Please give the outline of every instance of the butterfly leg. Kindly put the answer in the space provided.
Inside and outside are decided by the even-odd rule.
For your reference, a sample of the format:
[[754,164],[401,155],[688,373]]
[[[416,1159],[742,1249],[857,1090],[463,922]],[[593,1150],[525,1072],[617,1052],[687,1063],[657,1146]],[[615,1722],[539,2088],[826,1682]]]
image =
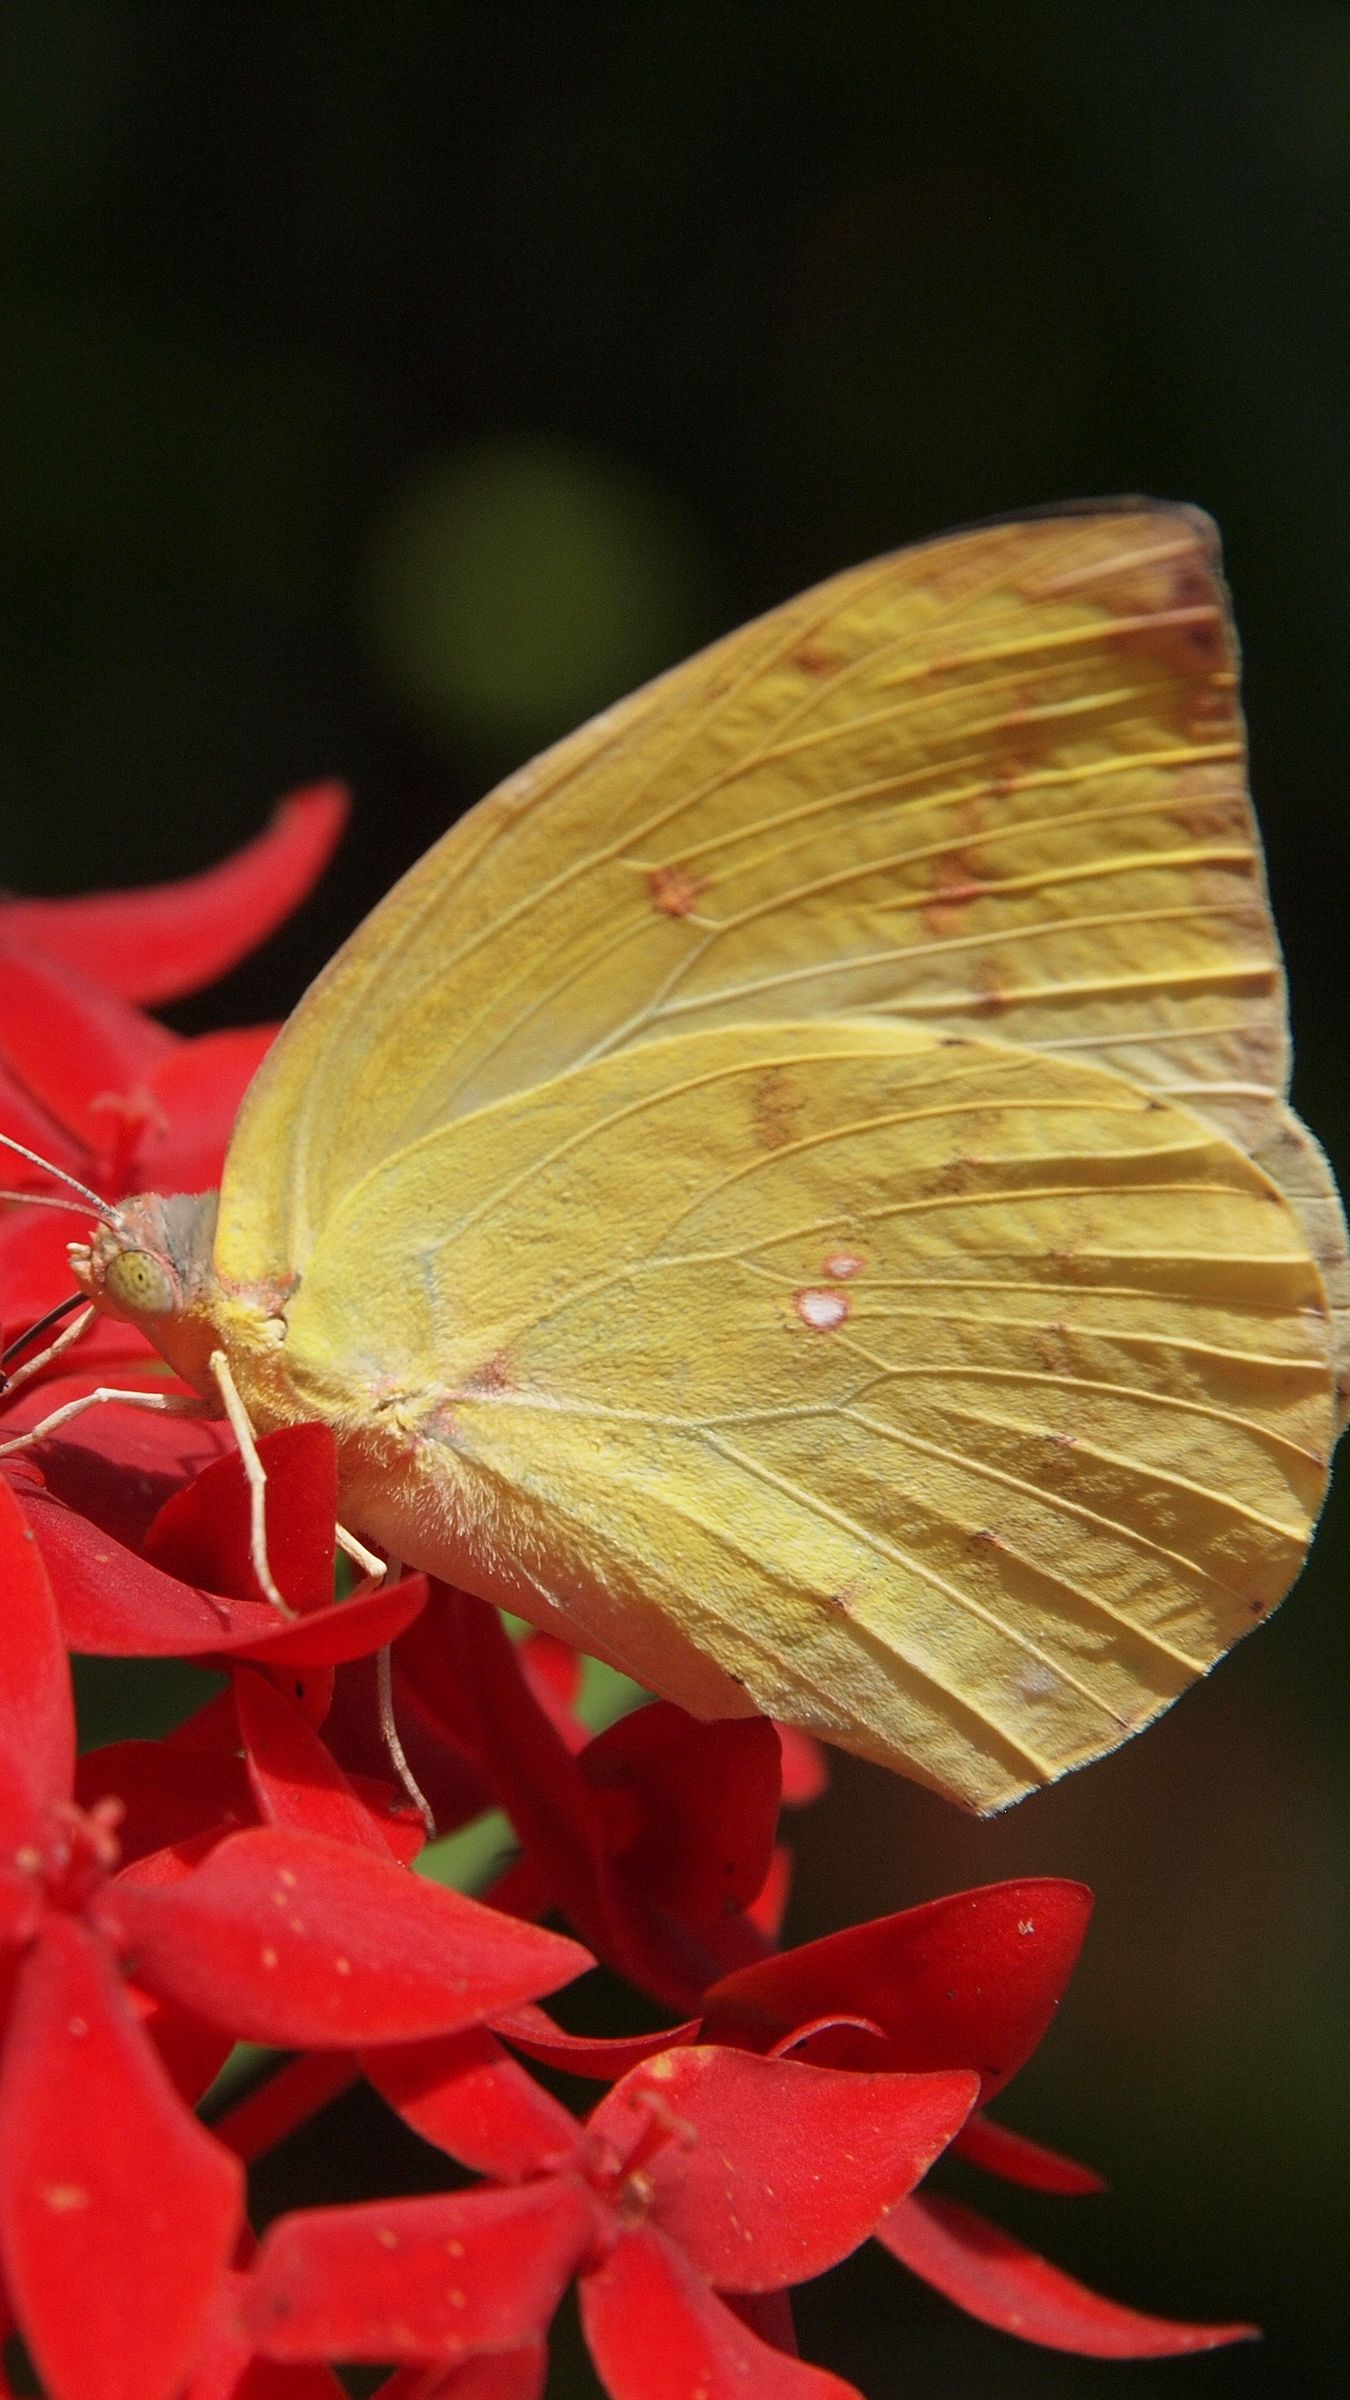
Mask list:
[[[96,1313],[91,1304],[78,1313],[44,1349],[19,1365],[11,1373],[0,1375],[0,1390],[9,1396],[82,1337]],[[6,1356],[11,1355],[16,1342]]]
[[279,1591],[272,1574],[266,1540],[265,1492],[267,1479],[252,1426],[223,1350],[210,1354],[209,1367],[221,1396],[223,1408],[238,1448],[248,1484],[250,1503],[250,1558],[257,1581],[269,1602],[287,1619],[295,1614]]
[[366,1547],[358,1538],[339,1522],[335,1527],[335,1535],[338,1548],[356,1565],[361,1568],[363,1580],[349,1598],[360,1596],[379,1587],[389,1575],[389,1564]]
[[200,1398],[130,1389],[100,1387],[57,1408],[26,1432],[0,1444],[0,1458],[31,1447],[93,1407],[109,1403],[117,1403],[168,1415],[201,1418],[217,1414],[211,1404]]
[[429,1839],[436,1839],[436,1828],[434,1814],[411,1769],[398,1732],[394,1712],[392,1681],[392,1648],[387,1644],[377,1653],[376,1661],[379,1720],[381,1736],[397,1777],[423,1820]]

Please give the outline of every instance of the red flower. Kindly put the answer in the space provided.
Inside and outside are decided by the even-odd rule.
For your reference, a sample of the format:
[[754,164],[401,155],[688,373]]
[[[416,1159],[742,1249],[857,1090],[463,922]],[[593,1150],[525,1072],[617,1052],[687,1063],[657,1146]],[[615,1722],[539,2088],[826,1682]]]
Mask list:
[[[577,1662],[541,1636],[514,1645],[493,1610],[421,1579],[334,1604],[334,1443],[317,1425],[266,1437],[271,1559],[294,1617],[281,1622],[252,1578],[243,1472],[219,1427],[105,1409],[6,1463],[27,1517],[0,1501],[0,2294],[59,2400],[339,2400],[329,2358],[398,2361],[384,2400],[540,2400],[550,2312],[575,2273],[591,2352],[614,2400],[846,2400],[851,2387],[796,2359],[787,2292],[875,2234],[898,2259],[983,2320],[1054,2347],[1122,2357],[1208,2348],[1248,2329],[1173,2325],[1101,2300],[966,2208],[915,2187],[944,2146],[1010,2179],[1066,2194],[1098,2188],[1090,2173],[971,2109],[998,2092],[1044,2034],[1077,1954],[1090,1903],[1081,1886],[1034,1878],[959,1895],[777,1953],[789,1854],[775,1843],[780,1803],[816,1795],[820,1753],[758,1719],[709,1726],[655,1703],[592,1736],[577,1714]],[[344,803],[328,786],[287,802],[270,832],[206,876],[151,892],[0,906],[0,1128],[101,1190],[211,1184],[266,1030],[181,1041],[141,1013],[227,967],[299,899],[336,838]],[[281,2221],[249,2269],[239,2169],[361,2072],[425,2139],[488,2179],[450,2197],[308,2211]],[[116,1742],[75,1764],[63,1639],[72,1650],[191,1658],[227,1672],[230,1686],[163,1742]],[[371,1653],[392,1641],[398,1728],[444,1831],[496,1803],[521,1843],[486,1907],[409,1875],[423,1829],[392,1779]],[[586,1952],[534,1924],[555,1909],[622,1975],[684,2021],[617,2042],[565,2033],[536,2002],[588,1963]],[[66,1289],[65,1226],[53,1211],[0,1208],[0,1270],[11,1323],[22,1325]],[[163,1372],[131,1329],[102,1319],[85,1347],[5,1403],[7,1434],[103,1377]],[[206,2133],[191,2111],[237,2035],[299,2053]],[[613,2086],[583,2126],[502,2046]],[[39,1172],[16,1160],[0,1181],[51,1198]]]
[[[855,2102],[893,2084],[960,2078],[965,2100],[950,2143],[987,2170],[1061,2194],[1098,2189],[1098,2177],[985,2117],[966,2117],[967,2101],[1000,2091],[1045,2033],[1079,1949],[1092,1899],[1081,1886],[1039,1877],[962,1894],[843,1932],[729,1975],[705,1994],[704,2034],[753,2048],[813,2058],[834,2087],[858,2077]],[[1103,2357],[1164,2357],[1240,2340],[1248,2326],[1186,2326],[1105,2300],[964,2209],[920,2193],[880,2212],[871,2229],[900,2259],[977,2317],[1027,2339]],[[503,2178],[550,2171],[548,2145],[568,2122],[486,2034],[391,2048],[363,2059],[364,2072],[417,2131],[471,2166]],[[644,2073],[678,2081],[677,2057],[731,2057],[726,2049],[652,2054],[659,2035],[627,2047],[565,2036],[534,2006],[497,2019],[497,2029],[536,2057],[581,2074],[623,2074],[618,2090],[642,2090]],[[636,2295],[646,2283],[683,2317],[693,2305],[675,2262],[653,2253],[640,2268],[627,2258],[586,2289],[589,2320],[601,2323],[609,2288]],[[760,2374],[744,2333],[722,2329],[731,2349],[688,2352],[701,2371],[736,2376]],[[606,2364],[599,2332],[595,2357],[618,2400],[655,2400],[681,2386],[634,2381],[638,2364]],[[344,2348],[357,2334],[323,2318],[331,2334],[328,2350],[296,2351],[287,2329],[278,2354],[384,2358],[381,2346]],[[326,2233],[275,2237],[301,2243],[309,2309],[316,2309]],[[726,2129],[722,2155],[750,2174],[774,2175]],[[712,2286],[739,2291],[727,2267],[699,2254]],[[345,2250],[339,2275],[344,2292],[356,2292]],[[352,2224],[369,2232],[378,2213],[353,2213]],[[700,2032],[696,2021],[676,2030],[682,2041]],[[606,2123],[604,2101],[590,2128]],[[628,2065],[641,2049],[650,2063]]]
[[117,1876],[117,1799],[82,1808],[72,1798],[74,1731],[69,1684],[46,1574],[11,1494],[0,1490],[0,1575],[5,1591],[0,1673],[0,1929],[8,2010],[0,2077],[0,2253],[15,2314],[56,2400],[162,2400],[181,2383],[241,2223],[240,2166],[184,2107],[164,2059],[182,2062],[191,2097],[219,2063],[222,2043],[188,2038],[203,2023],[225,2036],[309,2049],[414,2039],[475,2022],[559,1986],[590,1963],[575,1945],[421,1881],[369,1850],[310,1833],[261,1827],[228,1836],[196,1867],[165,1853]]
[[65,899],[7,899],[0,903],[0,946],[41,956],[128,1000],[145,1005],[163,1004],[204,987],[262,943],[298,906],[327,865],[345,824],[349,803],[345,785],[331,781],[307,787],[280,802],[267,829],[214,868],[176,883]]
[[[1077,1957],[1092,1901],[1084,1886],[1036,1877],[959,1894],[825,1938],[727,1976],[704,1997],[703,2037],[798,2049],[837,2066],[933,2071],[962,2063],[979,2069],[982,2102],[998,2093],[1036,2047],[1050,2023]],[[895,2257],[983,2322],[1046,2346],[1106,2357],[1163,2357],[1208,2349],[1251,2336],[1251,2326],[1188,2324],[1144,2315],[1095,2294],[969,2209],[923,2192],[903,2199],[878,2222],[877,2236]],[[1011,2181],[1068,2196],[1101,2190],[1097,2175],[976,2112],[953,2138],[952,2152]]]
[[998,2329],[1052,2348],[1100,2358],[1146,2358],[1192,2354],[1255,2336],[1257,2329],[1248,2324],[1187,2324],[1144,2315],[1094,2293],[969,2208],[922,2193],[899,2202],[879,2224],[876,2234],[893,2255],[966,2311]]
[[534,1915],[557,1907],[605,1962],[670,2008],[692,2011],[713,1978],[772,1947],[752,1912],[771,1872],[782,1780],[778,1733],[765,1718],[702,1724],[668,1704],[652,1704],[622,1719],[576,1754],[530,1683],[521,1654],[494,1612],[475,1599],[434,1586],[425,1619],[410,1626],[395,1648],[395,1690],[400,1722],[455,1752],[509,1816],[522,1848],[522,1862],[493,1893],[500,1904]]
[[[226,1429],[167,1419],[190,1430],[199,1456],[176,1462],[166,1443],[148,1453],[140,1444],[150,1420],[140,1411],[111,1406],[86,1413],[35,1449],[17,1453],[6,1462],[52,1579],[65,1638],[72,1649],[92,1655],[196,1655],[231,1647],[236,1639],[277,1630],[278,1614],[258,1590],[247,1555],[247,1505],[241,1465]],[[332,1437],[324,1427],[307,1426],[264,1437],[269,1477],[268,1525],[284,1594],[296,1612],[307,1613],[333,1600],[335,1476]],[[63,1387],[24,1392],[25,1414],[39,1413]],[[212,1440],[203,1471],[199,1473],[202,1431]]]
[[[707,1966],[729,1939],[743,1953],[749,1933],[738,1913],[762,1883],[772,1851],[778,1767],[771,1729],[761,1723],[701,1726],[660,1703],[635,1712],[574,1756],[523,1674],[520,1651],[479,1603],[446,1592],[398,1643],[403,1701],[471,1755],[523,1838],[526,1855],[495,1892],[515,1907],[559,1905],[596,1948],[656,1995],[702,2011],[664,2038],[714,2040],[761,2051],[789,2050],[820,2065],[874,2073],[976,2070],[983,2100],[999,2092],[1047,2031],[1078,1954],[1092,1902],[1082,1886],[1039,1877],[952,1896],[778,1955],[760,1954],[707,1985]],[[1105,2355],[1169,2355],[1239,2338],[1248,2328],[1196,2326],[1148,2317],[1097,2297],[972,2214],[922,2196],[895,2209],[876,2229],[892,2252],[972,2312],[1024,2337]],[[977,2113],[952,2145],[974,2163],[1010,2179],[1070,2195],[1100,2188],[1092,2173]],[[634,2048],[566,2036],[536,2007],[497,2022],[535,2058],[608,2079],[632,2063]],[[414,2055],[392,2053],[366,2067],[378,2083],[421,2072]]]
[[285,2360],[324,2358],[451,2363],[537,2348],[569,2276],[580,2275],[583,2327],[599,2372],[614,2400],[686,2400],[691,2391],[784,2400],[846,2394],[851,2388],[773,2347],[722,2294],[759,2298],[821,2273],[854,2250],[919,2179],[963,2121],[978,2087],[970,2073],[862,2076],[712,2047],[666,2050],[627,2073],[581,2126],[482,2034],[423,2050],[411,2085],[407,2057],[390,2056],[379,2085],[418,2132],[499,2180],[470,2193],[302,2213],[284,2220],[266,2236],[242,2300],[242,2326],[266,2357]]
[[426,1829],[401,1790],[391,1786],[388,1754],[378,1752],[379,1779],[346,1776],[312,1728],[326,1714],[337,1665],[382,1648],[407,1626],[425,1602],[425,1579],[415,1576],[339,1604],[334,1601],[336,1473],[334,1441],[328,1428],[309,1424],[264,1437],[258,1449],[267,1471],[275,1573],[295,1616],[285,1621],[258,1594],[249,1552],[247,1484],[237,1455],[218,1460],[167,1500],[142,1538],[145,1558],[112,1542],[91,1523],[44,1493],[19,1489],[52,1583],[66,1641],[84,1653],[135,1656],[165,1652],[231,1670],[234,1688],[162,1741],[116,1744],[79,1761],[76,1789],[85,1804],[112,1787],[125,1805],[119,1835],[124,1859],[255,1820],[352,1842],[408,1862],[422,1848]]
[[[196,1191],[214,1186],[241,1097],[271,1038],[271,1027],[182,1039],[148,1017],[134,1003],[170,1000],[209,982],[262,940],[298,904],[328,860],[345,821],[347,802],[342,786],[315,786],[283,802],[266,832],[209,872],[180,883],[132,892],[0,903],[0,1129],[112,1200],[132,1190]],[[7,1322],[18,1331],[69,1290],[66,1218],[44,1207],[0,1212],[0,1266]],[[50,1199],[58,1188],[23,1161],[4,1153],[3,1184]],[[99,1331],[99,1356],[146,1354],[145,1344],[109,1320]]]

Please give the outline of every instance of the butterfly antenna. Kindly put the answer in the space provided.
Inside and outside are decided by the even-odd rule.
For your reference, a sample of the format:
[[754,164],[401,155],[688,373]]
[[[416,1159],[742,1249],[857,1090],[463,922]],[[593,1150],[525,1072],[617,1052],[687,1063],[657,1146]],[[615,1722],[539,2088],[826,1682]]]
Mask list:
[[0,1201],[9,1201],[28,1207],[34,1206],[67,1211],[88,1217],[88,1206],[86,1202],[11,1188],[3,1187],[0,1191]]
[[[105,1222],[120,1227],[124,1222],[121,1212],[79,1180],[12,1137],[0,1132],[0,1146],[21,1157],[72,1191]],[[27,1198],[41,1197],[36,1195],[23,1195]]]
[[86,1304],[83,1294],[77,1293],[59,1303],[22,1333],[11,1340],[0,1355],[0,1370],[7,1369],[16,1356],[75,1310]]

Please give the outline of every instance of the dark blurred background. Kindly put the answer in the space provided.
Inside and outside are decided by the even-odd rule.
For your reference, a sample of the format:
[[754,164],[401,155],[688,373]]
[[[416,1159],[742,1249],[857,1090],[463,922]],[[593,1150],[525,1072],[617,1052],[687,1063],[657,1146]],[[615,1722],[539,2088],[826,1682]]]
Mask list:
[[[1350,627],[1350,11],[1341,5],[1033,4],[529,7],[422,0],[197,8],[130,0],[8,0],[0,90],[5,218],[4,601],[9,674],[0,786],[0,881],[38,891],[147,880],[192,870],[257,828],[276,793],[329,771],[352,777],[360,809],[342,860],[296,927],[178,1022],[187,1028],[279,1014],[366,905],[498,771],[702,639],[866,553],[1022,504],[1133,490],[1202,502],[1222,523],[1246,652],[1255,782],[1290,963],[1302,1109],[1345,1160],[1347,632]],[[1350,1959],[1345,1508],[1332,1507],[1313,1566],[1289,1608],[1153,1734],[990,1828],[851,1764],[804,1828],[794,1934],[1019,1869],[1085,1875],[1099,1892],[1097,1926],[1059,2024],[1001,2114],[1097,2162],[1114,2191],[1097,2202],[995,2196],[999,2214],[1080,2274],[1147,2308],[1263,2322],[1265,2346],[1178,2365],[1116,2369],[1041,2354],[966,2324],[884,2261],[860,2260],[806,2297],[805,2344],[873,2396],[1338,2393],[1350,2388],[1344,2176]],[[564,2359],[559,2400],[593,2388]]]

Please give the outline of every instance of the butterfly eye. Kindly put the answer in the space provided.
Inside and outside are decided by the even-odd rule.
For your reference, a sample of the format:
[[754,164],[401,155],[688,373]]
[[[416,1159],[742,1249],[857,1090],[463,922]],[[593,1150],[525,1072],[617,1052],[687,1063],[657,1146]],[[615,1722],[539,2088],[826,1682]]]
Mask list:
[[138,1314],[169,1315],[178,1307],[178,1295],[171,1277],[161,1262],[149,1252],[134,1249],[121,1252],[110,1262],[104,1278],[105,1290],[119,1306]]

